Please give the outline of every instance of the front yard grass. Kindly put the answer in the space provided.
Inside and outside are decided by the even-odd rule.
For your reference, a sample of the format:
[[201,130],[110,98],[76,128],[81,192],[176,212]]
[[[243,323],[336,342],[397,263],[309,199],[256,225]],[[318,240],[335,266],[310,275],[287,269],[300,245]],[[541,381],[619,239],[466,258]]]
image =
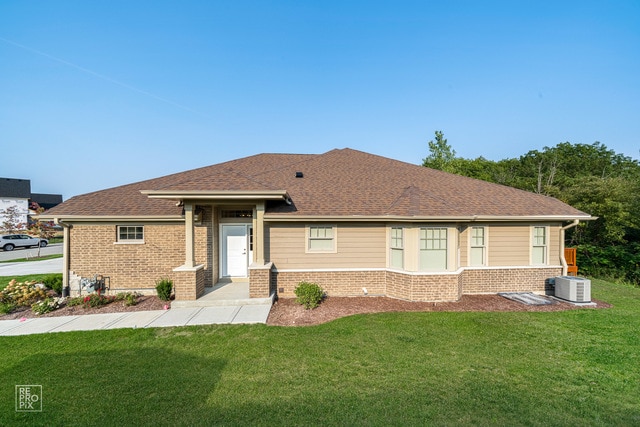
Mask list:
[[[318,326],[294,328],[259,325],[229,325],[62,333],[0,338],[2,353],[0,368],[0,425],[455,425],[640,425],[640,289],[593,280],[593,297],[614,304],[612,309],[535,313],[520,312],[502,313],[392,313],[353,316]],[[15,413],[15,384],[43,385],[43,413]]]

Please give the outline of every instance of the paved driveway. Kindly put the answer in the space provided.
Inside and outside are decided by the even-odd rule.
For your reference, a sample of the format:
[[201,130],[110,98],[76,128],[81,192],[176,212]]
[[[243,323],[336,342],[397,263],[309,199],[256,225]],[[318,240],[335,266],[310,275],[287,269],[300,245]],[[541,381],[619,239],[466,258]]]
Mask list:
[[[37,256],[38,252],[38,248],[23,249],[25,248],[17,248],[12,251],[4,251],[0,250],[0,261],[6,261],[15,259],[19,259]],[[62,243],[54,243],[56,244],[51,244],[41,249],[40,256],[48,255],[57,254],[62,254],[63,250]]]

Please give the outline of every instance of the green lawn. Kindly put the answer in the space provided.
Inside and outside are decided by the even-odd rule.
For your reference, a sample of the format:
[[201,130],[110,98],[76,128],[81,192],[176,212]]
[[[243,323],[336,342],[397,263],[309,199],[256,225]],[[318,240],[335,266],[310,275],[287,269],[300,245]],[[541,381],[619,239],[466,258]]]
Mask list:
[[[80,332],[17,337],[0,337],[0,425],[453,425],[531,425],[640,425],[640,289],[593,280],[593,297],[615,304],[611,309],[570,311],[550,313],[394,313],[353,316],[315,327],[288,328],[259,325],[219,326]],[[43,413],[15,413],[15,384],[43,385]]]

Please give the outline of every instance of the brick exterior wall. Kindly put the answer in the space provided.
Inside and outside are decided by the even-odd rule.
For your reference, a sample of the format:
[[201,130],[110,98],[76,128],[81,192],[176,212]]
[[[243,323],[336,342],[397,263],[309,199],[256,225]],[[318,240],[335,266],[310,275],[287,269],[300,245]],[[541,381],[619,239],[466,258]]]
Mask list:
[[[155,294],[155,281],[161,277],[173,279],[179,299],[194,299],[204,293],[204,287],[214,284],[218,276],[218,250],[215,211],[210,207],[205,209],[202,225],[194,226],[196,264],[201,264],[205,267],[194,271],[173,270],[184,264],[185,248],[184,224],[144,224],[144,244],[116,244],[117,225],[91,225],[75,224],[70,231],[70,270],[81,277],[92,277],[96,274],[109,276],[112,291],[138,291]],[[381,295],[413,301],[456,301],[464,294],[476,294],[521,291],[530,291],[542,293],[549,290],[545,279],[561,275],[562,268],[512,268],[466,269],[457,274],[406,274],[402,272],[383,270],[353,271],[274,271],[268,265],[249,269],[251,297],[268,297],[275,290],[280,297],[295,297],[294,290],[300,281],[316,282],[331,296],[362,296],[366,287],[368,295]]]
[[92,277],[97,274],[110,277],[111,290],[135,290],[155,293],[155,281],[163,277],[175,280],[173,269],[184,264],[185,250],[185,239],[184,226],[177,224],[144,224],[144,244],[116,244],[117,225],[75,225],[70,231],[70,270],[81,277]]
[[387,295],[391,297],[413,301],[456,301],[460,298],[462,291],[459,280],[459,274],[435,275],[411,275],[393,271],[387,271]]
[[269,263],[263,266],[251,266],[249,269],[250,280],[249,281],[249,294],[250,298],[266,298],[270,296],[272,291],[271,284],[271,273],[272,263]]
[[300,281],[316,283],[321,286],[327,295],[338,296],[364,296],[363,287],[367,289],[369,295],[385,295],[386,271],[353,271],[303,272],[279,272],[273,271],[271,275],[272,286],[276,289],[279,297],[290,298],[295,296],[294,291]]
[[543,293],[549,289],[545,286],[546,279],[553,277],[562,275],[562,268],[506,268],[502,269],[468,269],[463,271],[461,275],[463,283],[463,294],[480,294],[504,292],[534,292]]
[[[218,276],[218,256],[216,239],[217,235],[215,231],[214,210],[211,206],[203,206],[198,208],[203,210],[201,223],[194,226],[194,240],[195,250],[194,254],[196,263],[204,266],[204,276],[205,286],[212,286],[216,283]],[[181,263],[185,262],[182,259]],[[184,234],[184,227],[182,229]],[[182,240],[184,241],[184,235]]]
[[558,268],[530,268],[478,270],[464,270],[459,273],[431,275],[427,274],[406,274],[402,272],[378,270],[370,271],[313,271],[305,272],[271,271],[271,286],[276,289],[279,297],[288,298],[295,297],[294,290],[300,281],[305,281],[319,284],[329,296],[364,296],[362,287],[366,287],[369,295],[385,295],[390,297],[412,301],[458,301],[463,294],[469,294],[530,291],[544,293],[546,289],[546,279],[560,275],[562,271]]
[[195,300],[204,294],[205,288],[205,281],[206,273],[203,267],[198,268],[178,269],[174,270],[174,282],[175,300]]

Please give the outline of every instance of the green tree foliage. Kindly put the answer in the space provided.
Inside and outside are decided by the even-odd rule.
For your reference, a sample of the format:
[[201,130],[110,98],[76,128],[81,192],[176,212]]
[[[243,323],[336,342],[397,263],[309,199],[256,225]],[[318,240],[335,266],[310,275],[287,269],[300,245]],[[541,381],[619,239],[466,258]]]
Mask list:
[[21,215],[19,210],[17,206],[11,206],[1,211],[0,212],[0,218],[2,219],[1,230],[7,233],[15,233],[20,231],[24,229],[25,225],[21,220]]
[[431,168],[455,173],[453,161],[455,160],[455,152],[448,143],[442,131],[435,131],[435,141],[431,139],[428,143],[430,153],[423,161],[423,166]]
[[443,137],[442,132],[436,132],[436,141],[429,143],[430,155],[422,162],[425,166],[554,197],[598,218],[594,221],[584,222],[567,233],[567,244],[578,247],[578,265],[588,273],[596,272],[619,277],[639,283],[637,250],[640,245],[640,165],[638,161],[609,149],[603,143],[583,144],[561,143],[553,147],[545,147],[541,150],[532,150],[516,159],[493,161],[484,158],[468,159],[455,157],[455,152]]

